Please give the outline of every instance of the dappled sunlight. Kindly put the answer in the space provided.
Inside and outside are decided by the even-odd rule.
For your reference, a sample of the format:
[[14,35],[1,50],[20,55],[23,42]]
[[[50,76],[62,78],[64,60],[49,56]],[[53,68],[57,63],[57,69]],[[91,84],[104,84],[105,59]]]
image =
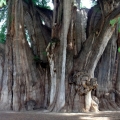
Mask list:
[[78,119],[82,120],[80,119],[85,120],[110,120],[110,118],[106,117],[81,117]]
[[91,113],[61,113],[62,115],[69,116],[74,116],[79,115],[80,116],[85,115],[89,115],[90,116],[94,114]]
[[92,6],[92,1],[90,0],[81,0],[82,6],[82,7],[91,8]]
[[22,25],[20,23],[19,28],[22,29]]
[[50,6],[51,10],[55,9],[54,8],[54,4],[53,6],[52,0],[50,0],[48,4],[47,2],[48,6]]
[[81,10],[77,9],[78,12]]
[[24,112],[20,111],[22,112],[7,111],[3,112],[4,111],[0,111],[0,116],[2,116],[4,118],[5,118],[5,119],[3,119],[1,120],[6,120],[6,119],[6,117],[7,116],[10,120],[14,120],[12,119],[10,118],[17,118],[17,120],[21,120],[21,115],[23,119],[27,118],[25,119],[29,118],[29,120],[120,120],[119,117],[120,119],[120,111],[101,111],[97,113],[93,112],[83,113],[62,113],[50,112],[44,113],[44,112],[40,110],[36,110],[34,111],[22,111]]
[[95,112],[81,113],[47,113],[46,115],[54,116],[58,117],[56,116],[63,117],[68,119],[81,120],[111,120],[118,119],[120,116],[120,111],[101,111],[99,112]]
[[74,47],[72,42],[69,43],[69,48],[72,49],[74,48],[72,47]]

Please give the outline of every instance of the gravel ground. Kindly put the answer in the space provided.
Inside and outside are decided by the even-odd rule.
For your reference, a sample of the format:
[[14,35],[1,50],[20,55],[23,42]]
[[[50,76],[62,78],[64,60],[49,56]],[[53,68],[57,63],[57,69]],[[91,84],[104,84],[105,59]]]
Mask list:
[[120,120],[120,111],[109,111],[109,112],[107,111],[95,113],[48,113],[37,111],[30,111],[28,112],[0,112],[0,120]]

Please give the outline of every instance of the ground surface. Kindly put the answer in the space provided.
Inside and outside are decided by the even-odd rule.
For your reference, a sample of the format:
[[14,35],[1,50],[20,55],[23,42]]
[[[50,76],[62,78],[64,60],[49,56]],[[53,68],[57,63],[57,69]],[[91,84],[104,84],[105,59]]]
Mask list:
[[28,112],[0,112],[0,120],[120,120],[120,111],[115,111],[113,112],[114,111],[109,112],[105,111],[106,112],[92,113],[45,113],[37,111],[35,112],[31,112],[32,111]]

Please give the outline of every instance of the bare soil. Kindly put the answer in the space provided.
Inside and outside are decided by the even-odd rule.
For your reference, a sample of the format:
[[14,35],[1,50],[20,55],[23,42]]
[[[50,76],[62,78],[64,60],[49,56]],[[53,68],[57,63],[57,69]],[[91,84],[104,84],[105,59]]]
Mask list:
[[53,113],[43,112],[37,111],[21,112],[12,112],[8,111],[10,112],[0,112],[0,120],[120,120],[120,111],[104,111],[96,113]]

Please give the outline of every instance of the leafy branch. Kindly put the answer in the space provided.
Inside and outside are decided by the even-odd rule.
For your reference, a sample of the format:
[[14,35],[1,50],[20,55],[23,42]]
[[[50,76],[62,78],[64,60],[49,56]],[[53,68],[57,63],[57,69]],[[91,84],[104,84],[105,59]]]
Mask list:
[[114,25],[118,23],[118,30],[120,33],[120,17],[116,17],[118,18],[115,18],[111,20],[110,21],[110,26],[111,24],[113,28],[114,26]]

